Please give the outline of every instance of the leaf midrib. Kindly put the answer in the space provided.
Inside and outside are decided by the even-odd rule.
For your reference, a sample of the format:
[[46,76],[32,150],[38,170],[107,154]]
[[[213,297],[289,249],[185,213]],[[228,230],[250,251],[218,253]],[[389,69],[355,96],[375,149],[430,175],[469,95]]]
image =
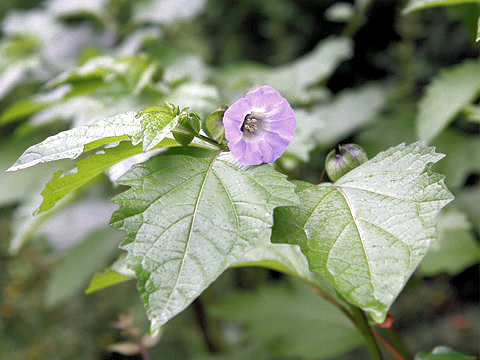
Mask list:
[[[335,189],[342,195],[351,215],[353,223],[354,224],[358,234],[358,236],[362,245],[362,247],[365,257],[368,269],[368,275],[370,280],[370,284],[371,284],[374,290],[373,293],[375,293],[375,285],[372,276],[372,270],[370,265],[370,261],[367,253],[364,241],[360,232],[360,226],[358,222],[357,218],[356,218],[351,205],[346,195],[342,190],[341,186],[335,186]],[[337,242],[338,238],[335,240],[335,244]]]
[[212,170],[214,162],[221,153],[222,152],[218,152],[212,159],[206,171],[205,170],[205,175],[203,180],[201,184],[199,194],[196,201],[192,215],[192,219],[188,233],[187,241],[186,241],[184,249],[184,255],[181,260],[180,266],[177,274],[174,286],[172,287],[169,295],[165,303],[165,309],[167,307],[175,290],[178,286],[180,277],[182,273],[185,262],[190,244],[192,232],[201,198],[202,198],[205,186],[208,176]]

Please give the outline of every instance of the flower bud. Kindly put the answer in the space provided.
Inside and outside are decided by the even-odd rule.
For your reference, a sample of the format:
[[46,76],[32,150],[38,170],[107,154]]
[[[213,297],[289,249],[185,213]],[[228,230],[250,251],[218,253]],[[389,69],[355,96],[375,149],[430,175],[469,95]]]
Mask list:
[[215,140],[221,142],[224,138],[224,132],[223,118],[224,114],[228,107],[227,105],[220,105],[213,113],[209,114],[205,121],[204,129],[208,136],[209,136]]
[[332,150],[327,156],[325,161],[325,165],[326,171],[331,181],[334,182],[351,170],[360,165],[368,160],[368,158],[364,150],[359,146],[355,144],[345,144],[347,145],[340,146],[336,149]]
[[176,141],[185,147],[187,147],[192,141],[195,136],[199,134],[200,128],[200,119],[196,113],[190,112],[184,110],[179,114],[180,118],[178,124],[175,129],[172,130],[172,133]]

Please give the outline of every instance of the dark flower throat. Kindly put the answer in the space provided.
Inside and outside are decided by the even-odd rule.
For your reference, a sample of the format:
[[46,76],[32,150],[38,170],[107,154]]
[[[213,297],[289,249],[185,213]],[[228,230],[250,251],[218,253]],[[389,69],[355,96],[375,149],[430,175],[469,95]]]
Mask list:
[[253,112],[254,113],[247,114],[244,119],[244,120],[240,129],[244,134],[249,135],[254,135],[260,127],[262,118],[263,117],[261,114]]

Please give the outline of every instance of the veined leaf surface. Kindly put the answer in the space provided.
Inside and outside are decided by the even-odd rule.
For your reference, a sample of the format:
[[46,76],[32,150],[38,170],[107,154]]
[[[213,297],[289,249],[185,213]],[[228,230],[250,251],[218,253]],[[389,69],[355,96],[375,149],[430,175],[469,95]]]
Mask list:
[[293,184],[287,181],[285,176],[277,172],[269,165],[246,167],[239,164],[230,155],[217,152],[209,158],[195,158],[183,155],[155,157],[129,171],[119,182],[132,188],[114,198],[121,208],[112,216],[112,225],[129,233],[121,248],[128,251],[126,262],[136,272],[139,290],[154,331],[187,306],[226,269],[259,242],[265,242],[270,239],[274,207],[298,204]]
[[133,146],[143,141],[143,150],[148,151],[159,145],[169,134],[178,121],[177,113],[173,111],[171,105],[163,105],[152,111],[136,113],[132,112],[121,113],[89,125],[80,126],[49,137],[40,143],[28,148],[8,171],[14,171],[30,167],[37,164],[62,159],[75,159],[84,152],[91,150],[106,144],[127,139],[131,140]]
[[390,306],[426,253],[431,241],[436,235],[436,218],[439,210],[454,198],[443,183],[443,176],[429,171],[430,164],[439,161],[443,156],[434,152],[433,148],[426,147],[418,142],[408,146],[400,145],[383,152],[340,178],[335,184],[323,183],[317,186],[302,182],[297,182],[297,189],[302,205],[280,208],[275,213],[275,225],[272,238],[274,242],[299,244],[309,261],[311,270],[320,274],[333,285],[340,294],[352,303],[369,312],[375,321],[382,323]]
[[30,167],[40,163],[48,162],[66,158],[73,159],[79,156],[85,151],[90,150],[110,142],[118,141],[126,139],[130,137],[135,137],[134,145],[139,144],[142,131],[140,119],[136,119],[136,112],[129,112],[116,115],[93,124],[78,127],[64,131],[49,137],[40,143],[32,146],[28,148],[8,171],[14,171]]

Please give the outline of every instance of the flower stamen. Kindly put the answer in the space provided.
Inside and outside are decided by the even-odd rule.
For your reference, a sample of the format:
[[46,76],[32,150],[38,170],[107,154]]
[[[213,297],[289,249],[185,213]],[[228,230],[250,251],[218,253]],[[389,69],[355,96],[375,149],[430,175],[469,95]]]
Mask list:
[[249,135],[254,135],[257,131],[261,125],[261,121],[263,117],[260,113],[253,112],[251,113],[246,115],[240,129],[244,134]]
[[232,104],[225,112],[223,118],[226,139],[232,156],[243,165],[258,165],[264,163],[271,163],[278,159],[285,151],[295,134],[296,124],[294,111],[286,99],[276,90],[270,86],[265,85],[247,93],[244,97]]

